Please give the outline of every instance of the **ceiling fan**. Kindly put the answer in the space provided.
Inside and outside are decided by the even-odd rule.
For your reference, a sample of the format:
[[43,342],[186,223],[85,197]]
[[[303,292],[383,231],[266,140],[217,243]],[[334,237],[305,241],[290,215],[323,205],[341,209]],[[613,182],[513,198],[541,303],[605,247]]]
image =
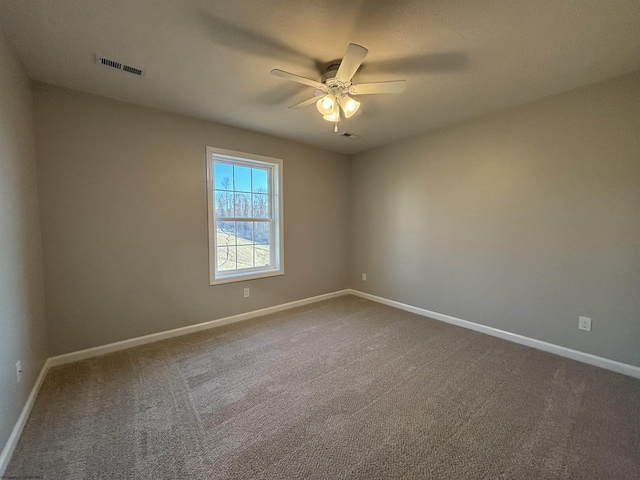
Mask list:
[[316,89],[314,97],[292,106],[288,108],[300,108],[315,104],[325,120],[335,122],[334,131],[338,133],[338,123],[341,118],[341,111],[345,118],[349,118],[357,112],[361,104],[349,95],[355,96],[371,94],[400,93],[404,91],[406,80],[401,80],[369,83],[353,84],[351,80],[363,61],[368,52],[366,48],[356,44],[350,43],[340,64],[331,64],[319,82],[278,69],[274,69],[269,72],[273,75],[310,86]]

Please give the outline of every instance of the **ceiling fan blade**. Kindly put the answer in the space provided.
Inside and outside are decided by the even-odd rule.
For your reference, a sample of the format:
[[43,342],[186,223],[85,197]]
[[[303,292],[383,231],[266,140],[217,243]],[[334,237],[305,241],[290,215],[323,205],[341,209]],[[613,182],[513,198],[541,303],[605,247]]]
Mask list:
[[348,46],[344,56],[336,74],[335,78],[342,82],[347,82],[351,80],[355,73],[362,63],[368,52],[367,49],[359,45],[353,43]]
[[324,91],[325,87],[324,84],[314,80],[309,79],[278,69],[274,69],[269,72],[273,75],[310,86]]
[[368,83],[353,85],[349,88],[349,93],[355,95],[375,94],[396,93],[401,93],[405,90],[406,82],[405,80],[398,80],[396,81],[392,81]]
[[288,108],[292,109],[296,109],[301,108],[315,104],[318,100],[319,97],[315,96],[314,97],[289,107]]

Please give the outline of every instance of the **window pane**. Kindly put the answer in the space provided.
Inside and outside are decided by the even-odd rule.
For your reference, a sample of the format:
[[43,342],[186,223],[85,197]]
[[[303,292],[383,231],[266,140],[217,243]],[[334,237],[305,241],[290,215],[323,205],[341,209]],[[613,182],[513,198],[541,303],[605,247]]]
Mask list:
[[215,191],[214,203],[215,209],[215,215],[225,217],[234,217],[234,193],[226,191]]
[[234,166],[234,190],[237,191],[247,192],[251,192],[251,168],[247,167],[239,166]]
[[255,267],[268,266],[270,263],[270,244],[264,245],[254,245],[255,253]]
[[224,246],[217,248],[217,262],[218,270],[221,271],[232,270],[236,269],[236,246]]
[[241,245],[237,247],[237,268],[254,268],[254,260],[253,256],[254,254],[253,249],[253,245]]
[[216,239],[216,243],[218,247],[229,245],[236,245],[235,222],[216,222],[217,226]]
[[252,194],[253,214],[253,218],[270,218],[269,201],[268,195],[264,194]]
[[252,216],[251,198],[251,194],[247,193],[235,193],[235,217],[245,217],[247,218]]
[[267,222],[254,222],[254,243],[259,244],[266,245],[270,243],[270,224]]
[[268,193],[268,170],[252,168],[252,192],[263,193]]
[[236,222],[237,233],[237,245],[249,244],[253,244],[253,222]]
[[233,166],[221,163],[214,162],[214,174],[215,184],[214,188],[220,190],[232,190],[233,184]]

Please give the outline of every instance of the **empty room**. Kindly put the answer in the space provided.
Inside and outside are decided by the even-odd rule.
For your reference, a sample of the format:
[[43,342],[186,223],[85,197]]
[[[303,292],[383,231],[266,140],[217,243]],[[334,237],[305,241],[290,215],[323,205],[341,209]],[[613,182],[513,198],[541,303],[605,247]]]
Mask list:
[[0,0],[0,477],[8,479],[533,479],[640,479],[640,2],[635,0],[342,0]]

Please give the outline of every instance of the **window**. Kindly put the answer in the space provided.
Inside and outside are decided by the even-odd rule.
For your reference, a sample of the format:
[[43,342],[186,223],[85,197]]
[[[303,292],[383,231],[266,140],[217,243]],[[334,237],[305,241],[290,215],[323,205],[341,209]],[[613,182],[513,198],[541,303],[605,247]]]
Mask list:
[[207,147],[207,170],[210,283],[212,285],[284,274],[283,273],[282,160],[243,153]]

